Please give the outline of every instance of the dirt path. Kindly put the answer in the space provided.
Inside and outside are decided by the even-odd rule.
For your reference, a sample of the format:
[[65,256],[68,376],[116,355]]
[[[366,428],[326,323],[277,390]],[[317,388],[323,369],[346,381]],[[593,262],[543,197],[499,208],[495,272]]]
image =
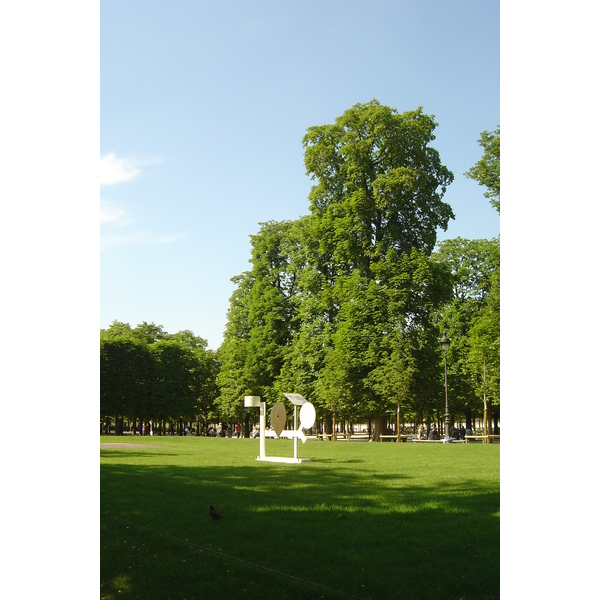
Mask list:
[[123,448],[140,449],[140,448],[147,449],[158,449],[163,448],[163,446],[142,444],[130,443],[100,443],[100,449],[119,449]]

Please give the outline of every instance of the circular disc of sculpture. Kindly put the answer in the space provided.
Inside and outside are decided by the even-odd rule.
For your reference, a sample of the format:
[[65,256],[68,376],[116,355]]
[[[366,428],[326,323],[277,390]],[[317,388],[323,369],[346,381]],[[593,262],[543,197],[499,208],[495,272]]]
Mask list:
[[272,406],[270,421],[271,419],[271,425],[278,438],[281,433],[285,428],[286,422],[286,412],[285,407],[282,402],[277,402]]
[[300,410],[300,421],[302,428],[306,429],[310,429],[313,425],[315,421],[316,417],[316,412],[314,406],[309,402],[304,403]]

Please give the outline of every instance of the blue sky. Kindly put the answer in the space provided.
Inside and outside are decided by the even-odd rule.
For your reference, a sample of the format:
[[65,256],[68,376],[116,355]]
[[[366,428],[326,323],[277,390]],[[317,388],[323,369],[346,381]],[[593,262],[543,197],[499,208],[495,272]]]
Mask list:
[[375,98],[401,112],[421,107],[439,123],[434,144],[456,179],[444,198],[452,205],[456,218],[440,237],[490,238],[499,234],[499,216],[484,197],[482,188],[462,174],[480,158],[479,134],[500,124],[500,13],[498,1],[463,0],[351,1],[327,0],[288,2],[281,0],[178,2],[101,0],[100,8],[100,139],[101,185],[100,327],[106,328],[114,319],[136,325],[144,320],[162,325],[170,333],[189,328],[216,349],[221,343],[232,286],[230,278],[249,268],[250,237],[263,221],[293,219],[308,213],[308,194],[312,183],[304,171],[302,138],[309,126],[331,123],[347,109]]

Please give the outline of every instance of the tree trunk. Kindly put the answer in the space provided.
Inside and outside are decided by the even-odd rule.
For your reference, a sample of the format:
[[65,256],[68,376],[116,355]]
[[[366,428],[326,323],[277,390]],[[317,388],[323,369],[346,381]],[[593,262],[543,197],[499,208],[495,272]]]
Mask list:
[[[489,419],[488,406],[486,394],[486,365],[484,357],[483,368],[483,391],[484,413],[484,418],[483,433],[485,437],[489,435]],[[490,441],[484,437],[483,443],[487,443]]]
[[386,430],[387,422],[387,415],[375,415],[374,420],[373,438],[372,438],[374,442],[380,441],[380,435],[385,434]]
[[[489,419],[488,412],[488,407],[487,402],[484,395],[484,407],[483,428],[483,435],[486,436],[489,434],[488,423]],[[487,443],[488,440],[484,437],[483,442],[483,443]]]

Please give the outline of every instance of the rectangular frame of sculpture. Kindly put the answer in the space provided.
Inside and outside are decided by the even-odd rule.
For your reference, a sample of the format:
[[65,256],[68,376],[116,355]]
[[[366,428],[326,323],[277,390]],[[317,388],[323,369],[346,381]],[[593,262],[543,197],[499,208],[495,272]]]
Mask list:
[[262,401],[260,396],[245,396],[243,405],[247,408],[260,407],[260,450],[258,460],[269,462],[275,462],[297,464],[304,462],[310,462],[310,459],[299,459],[297,455],[297,449],[298,437],[301,437],[304,444],[306,437],[302,431],[298,431],[297,418],[297,408],[309,402],[299,394],[284,393],[283,395],[294,405],[294,431],[286,430],[282,431],[279,437],[294,438],[294,457],[272,457],[266,456],[265,442],[266,420],[266,402]]

